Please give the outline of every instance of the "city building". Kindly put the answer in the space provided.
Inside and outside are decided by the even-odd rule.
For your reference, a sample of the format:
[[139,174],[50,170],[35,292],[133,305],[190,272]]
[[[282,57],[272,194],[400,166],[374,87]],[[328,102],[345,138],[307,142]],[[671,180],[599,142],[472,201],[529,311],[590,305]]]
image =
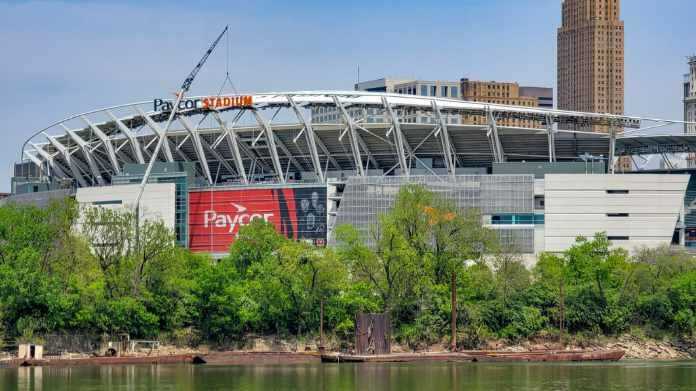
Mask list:
[[[394,85],[394,92],[401,94],[424,96],[455,99],[460,99],[459,83],[455,81],[449,81],[437,80],[433,81],[419,80],[413,80]],[[412,123],[435,123],[435,119],[431,114],[431,110],[415,110],[400,110],[400,116],[403,122]],[[449,123],[461,123],[461,117],[454,115],[446,115],[446,121]]]
[[[406,79],[380,78],[356,83],[353,88],[357,91],[388,93],[397,93],[395,86],[410,82]],[[331,106],[313,108],[311,112],[311,119],[312,123],[320,124],[329,123],[339,123],[344,120],[339,110]],[[354,120],[358,121],[362,120],[369,123],[383,123],[385,120],[383,111],[372,108],[350,107],[346,111]]]
[[557,46],[557,69],[558,109],[603,113],[624,114],[624,24],[620,17],[620,0],[564,0],[562,7],[562,26],[558,29]]
[[354,90],[358,91],[375,92],[379,92],[392,93],[396,92],[395,85],[406,83],[412,79],[403,79],[383,78],[378,79],[359,82],[354,85]]
[[[696,56],[689,56],[688,61],[690,72],[684,75],[683,91],[684,101],[684,122],[696,122]],[[684,134],[696,134],[696,124],[684,124]]]
[[[467,78],[462,78],[461,85],[462,99],[467,101],[491,103],[495,104],[534,107],[553,108],[553,90],[550,88],[536,87],[520,87],[518,83],[510,82],[482,81],[474,81]],[[541,127],[541,122],[526,119],[504,118],[497,121],[499,125],[506,126],[534,128]],[[484,115],[474,115],[463,118],[463,123],[480,125],[488,123],[488,118]]]
[[553,88],[543,87],[519,86],[519,92],[520,96],[528,97],[532,97],[537,99],[537,103],[539,108],[554,109],[554,95]]
[[[386,78],[372,80],[356,83],[354,86],[356,91],[381,92],[455,99],[460,99],[459,82],[439,80],[430,81],[422,80],[401,80]],[[384,123],[388,121],[383,110],[375,108],[361,107],[349,107],[346,112],[355,120],[370,123]],[[430,111],[410,109],[397,109],[396,114],[403,123],[434,123],[435,119],[430,115]],[[335,123],[343,121],[340,112],[331,107],[319,107],[312,111],[312,123]],[[450,123],[460,123],[462,119],[458,116],[445,115],[446,121]]]
[[[214,98],[231,102],[212,113],[189,97],[165,134],[161,127],[171,112],[150,102],[130,103],[72,116],[32,135],[20,148],[24,159],[16,163],[12,195],[0,201],[28,203],[45,206],[56,199],[74,196],[83,207],[134,208],[146,164],[155,159],[150,180],[138,209],[143,218],[159,218],[176,233],[178,245],[221,257],[235,240],[240,228],[256,218],[271,222],[283,236],[321,246],[332,245],[334,228],[346,222],[354,225],[367,242],[380,213],[389,210],[401,185],[417,182],[463,208],[477,208],[484,225],[495,231],[504,247],[531,260],[542,251],[562,251],[571,246],[576,236],[606,232],[612,243],[636,252],[641,246],[674,245],[696,246],[696,181],[691,179],[696,170],[657,170],[620,175],[607,162],[617,157],[696,151],[696,135],[651,136],[577,131],[575,125],[604,125],[609,118],[623,128],[636,129],[658,124],[683,122],[561,110],[503,103],[473,102],[454,98],[453,83],[405,81],[383,88],[404,89],[407,93],[344,91],[297,91]],[[342,112],[358,108],[381,114],[381,121],[369,122],[349,116],[338,122],[312,123],[309,116],[319,108]],[[549,122],[543,130],[507,125],[483,126],[449,122],[448,118],[467,118],[483,114],[515,121]],[[416,113],[426,119],[407,123],[401,113]],[[160,140],[163,147],[158,155],[153,152]]]
[[[696,56],[691,56],[687,58],[690,72],[684,75],[683,89],[684,117],[684,134],[696,134],[696,124],[689,124],[685,122],[696,122]],[[696,168],[696,154],[692,153],[686,155],[686,164],[688,168]]]
[[[558,29],[557,42],[557,76],[558,108],[562,110],[618,114],[624,114],[624,23],[620,17],[620,0],[564,0],[562,7],[562,26]],[[579,129],[603,132],[621,131],[616,124],[610,123],[591,126],[581,125]],[[629,159],[625,158],[617,161],[618,168],[623,171],[631,170],[632,165]]]

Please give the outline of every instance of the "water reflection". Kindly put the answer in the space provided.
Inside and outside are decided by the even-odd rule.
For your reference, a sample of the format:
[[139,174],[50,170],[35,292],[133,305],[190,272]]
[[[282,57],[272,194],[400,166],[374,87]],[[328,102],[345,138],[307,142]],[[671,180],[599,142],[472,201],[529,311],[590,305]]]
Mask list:
[[149,390],[156,389],[189,390],[227,390],[231,389],[254,390],[278,389],[289,390],[426,390],[430,389],[447,390],[627,390],[696,390],[696,362],[621,362],[612,364],[592,363],[517,363],[511,364],[479,363],[385,364],[327,364],[272,366],[225,366],[161,365],[81,367],[64,368],[50,367],[0,369],[0,390]]

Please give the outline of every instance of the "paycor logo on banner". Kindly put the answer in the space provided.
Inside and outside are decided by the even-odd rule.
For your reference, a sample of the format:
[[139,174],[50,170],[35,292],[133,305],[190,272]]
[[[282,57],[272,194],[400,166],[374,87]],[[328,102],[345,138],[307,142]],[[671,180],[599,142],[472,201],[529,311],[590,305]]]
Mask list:
[[327,192],[325,186],[284,186],[271,188],[227,189],[191,191],[189,195],[189,248],[193,251],[220,253],[227,252],[239,233],[240,229],[257,219],[272,224],[280,234],[290,239],[309,242],[319,246],[325,246],[327,237]]
[[230,233],[234,233],[236,228],[247,225],[254,219],[262,219],[267,222],[270,222],[275,213],[248,213],[248,209],[244,206],[233,202],[229,203],[237,210],[235,214],[218,213],[214,210],[206,210],[204,213],[204,228],[216,227],[217,228],[225,228]]

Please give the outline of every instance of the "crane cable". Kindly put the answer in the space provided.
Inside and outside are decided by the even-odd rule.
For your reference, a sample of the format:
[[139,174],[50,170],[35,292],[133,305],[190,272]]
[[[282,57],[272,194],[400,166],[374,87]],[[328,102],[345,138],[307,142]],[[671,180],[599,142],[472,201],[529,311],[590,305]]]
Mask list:
[[222,84],[218,92],[218,96],[221,94],[226,84],[229,82],[231,88],[235,95],[239,94],[233,82],[230,77],[229,69],[230,65],[230,50],[229,31],[227,31],[225,35],[226,41],[226,74]]

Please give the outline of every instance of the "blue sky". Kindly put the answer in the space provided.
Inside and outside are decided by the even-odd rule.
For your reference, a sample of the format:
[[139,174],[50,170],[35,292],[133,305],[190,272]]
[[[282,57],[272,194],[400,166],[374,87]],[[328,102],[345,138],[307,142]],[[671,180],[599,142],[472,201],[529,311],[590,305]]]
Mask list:
[[[0,143],[0,192],[9,189],[9,177],[25,136],[65,117],[93,109],[162,96],[174,91],[224,25],[230,24],[230,72],[238,90],[250,92],[317,89],[352,89],[359,63],[362,80],[385,76],[430,79],[476,79],[517,81],[523,84],[555,87],[556,49],[556,30],[559,25],[561,0],[520,0],[396,1],[390,2],[368,1],[183,1],[0,1],[0,128],[5,142]],[[693,25],[696,0],[623,0],[622,12],[626,33],[626,114],[678,119],[684,115],[680,95],[682,75],[687,71],[685,56],[696,53]],[[224,79],[226,50],[224,45],[211,58],[192,88],[193,95],[216,92]]]

